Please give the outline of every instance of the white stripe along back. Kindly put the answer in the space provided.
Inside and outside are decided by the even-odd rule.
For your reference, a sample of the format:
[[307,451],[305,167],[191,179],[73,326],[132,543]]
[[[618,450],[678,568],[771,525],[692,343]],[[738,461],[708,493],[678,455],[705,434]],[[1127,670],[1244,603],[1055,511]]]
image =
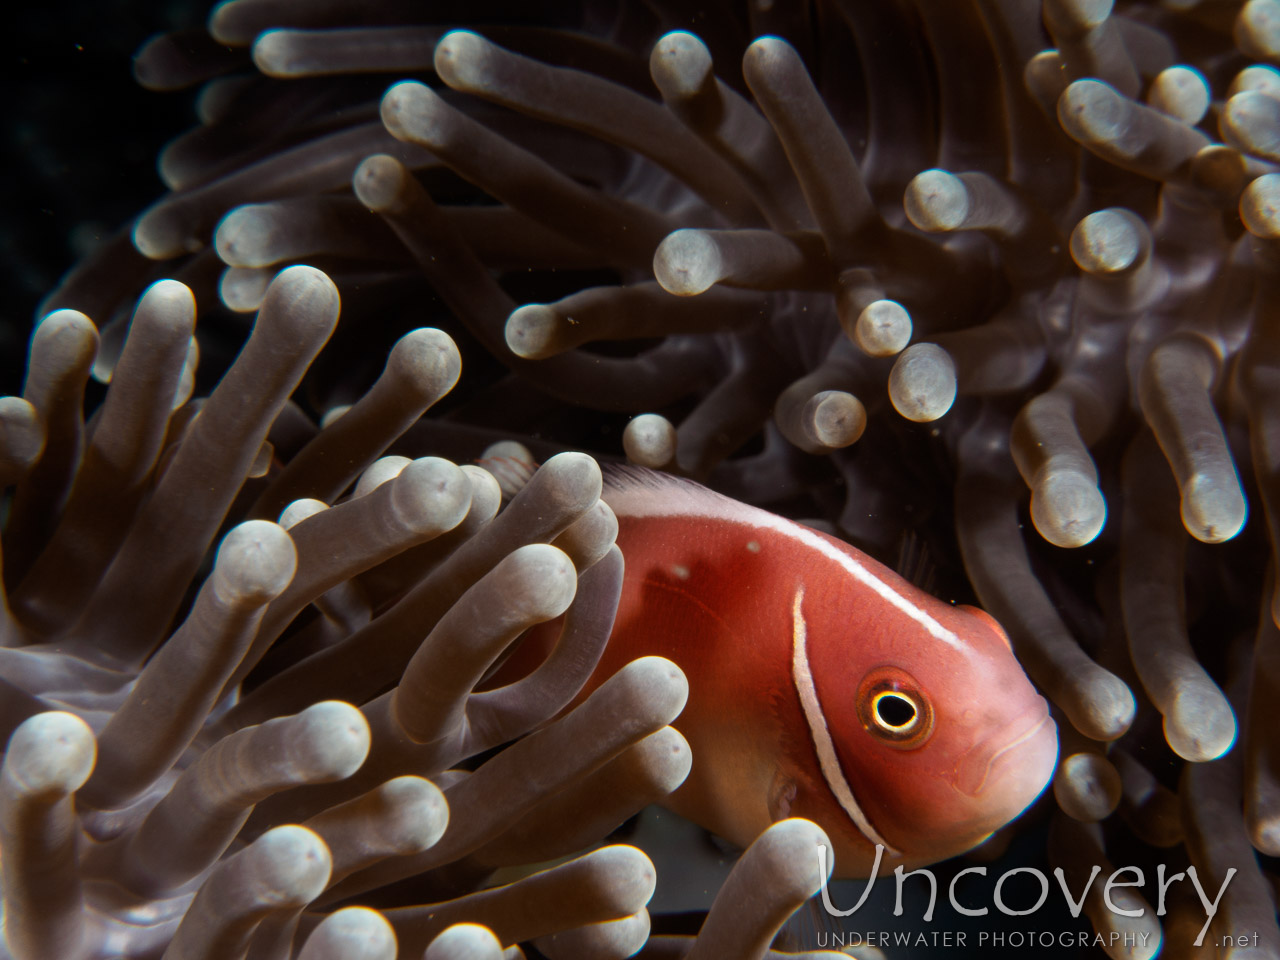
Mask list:
[[636,480],[629,474],[623,474],[614,489],[606,489],[604,498],[619,516],[652,517],[701,516],[768,530],[789,538],[833,561],[858,582],[868,586],[882,599],[916,622],[935,638],[957,649],[965,649],[963,640],[852,557],[805,527],[771,513],[728,498],[693,483],[655,473],[643,480]]

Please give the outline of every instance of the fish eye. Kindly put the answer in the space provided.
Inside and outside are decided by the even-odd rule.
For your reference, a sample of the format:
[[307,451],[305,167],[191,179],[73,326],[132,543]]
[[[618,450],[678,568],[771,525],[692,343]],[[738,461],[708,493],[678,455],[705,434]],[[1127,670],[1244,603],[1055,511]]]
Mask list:
[[878,740],[899,749],[912,749],[924,743],[932,732],[933,713],[928,700],[912,677],[901,670],[891,667],[882,667],[874,670],[865,677],[860,685],[858,700],[859,717],[865,729]]
[[919,714],[913,702],[908,698],[896,692],[881,692],[874,697],[872,709],[875,721],[882,729],[905,732],[910,730],[918,720]]

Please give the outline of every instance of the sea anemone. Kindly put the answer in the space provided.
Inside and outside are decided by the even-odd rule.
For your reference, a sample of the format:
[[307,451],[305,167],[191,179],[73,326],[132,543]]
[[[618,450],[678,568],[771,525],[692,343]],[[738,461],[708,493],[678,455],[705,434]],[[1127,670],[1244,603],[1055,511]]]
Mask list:
[[[690,760],[687,744],[668,724],[683,707],[687,684],[676,665],[654,657],[633,661],[572,711],[559,715],[592,670],[608,637],[622,580],[614,517],[600,501],[601,473],[592,458],[572,452],[549,458],[499,515],[500,489],[491,473],[436,458],[373,458],[459,378],[459,355],[442,331],[413,330],[395,345],[382,378],[342,417],[291,451],[285,404],[338,321],[339,293],[323,272],[295,265],[272,280],[247,343],[209,398],[189,401],[188,361],[195,304],[188,287],[160,280],[142,295],[105,399],[81,448],[78,404],[97,338],[92,324],[75,310],[54,311],[36,328],[26,395],[4,407],[14,510],[10,556],[26,567],[8,593],[3,626],[7,748],[0,780],[6,955],[21,958],[292,956],[295,943],[316,960],[362,956],[460,957],[532,940],[549,956],[627,956],[645,943],[654,867],[639,849],[615,844],[478,891],[501,868],[556,860],[589,848],[684,779]],[[755,844],[739,868],[750,878],[773,860],[791,863],[792,881],[769,885],[770,910],[712,927],[703,946],[769,940],[792,909],[818,889],[818,827],[786,820]],[[526,627],[565,615],[556,649],[532,675],[504,687],[475,692],[489,667]],[[266,509],[281,520],[244,519],[224,534],[204,578],[201,563],[229,513],[252,516]],[[338,905],[374,890],[379,903],[412,902],[384,912]],[[264,448],[288,457],[288,467],[267,470]]]
[[[1227,885],[1208,934],[1280,957],[1273,858],[1280,854],[1280,739],[1270,698],[1280,686],[1275,354],[1270,350],[1280,234],[1280,3],[1045,1],[717,3],[693,15],[677,3],[573,3],[541,20],[523,6],[227,0],[201,30],[153,39],[135,61],[139,80],[161,90],[202,84],[199,127],[172,142],[159,162],[168,193],[63,280],[35,331],[23,397],[2,402],[4,481],[14,486],[4,538],[6,731],[13,730],[1,792],[7,937],[13,956],[112,956],[187,955],[346,956],[322,938],[378,916],[346,901],[385,907],[408,956],[456,919],[563,956],[622,956],[646,943],[649,862],[631,848],[605,847],[551,871],[475,893],[496,871],[579,852],[680,782],[688,751],[671,728],[684,682],[669,664],[642,660],[559,721],[610,630],[619,561],[595,463],[574,449],[672,471],[834,532],[994,614],[1066,730],[1047,848],[1075,892],[1110,861],[1196,871],[1210,893]],[[749,850],[694,942],[649,939],[651,955],[756,955],[821,876],[781,876],[766,866],[821,841],[812,828],[788,821]],[[1207,909],[1148,882],[1135,919],[1093,890],[1082,905],[1098,933],[1146,933],[1142,945],[1107,944],[1112,956],[1192,953]],[[477,691],[490,665],[523,629],[569,609],[560,648],[523,686]],[[500,512],[497,481],[473,462],[496,441],[517,441],[543,464]],[[501,947],[469,925],[440,936],[434,956]],[[400,823],[394,794],[426,819],[374,843],[350,832]],[[112,385],[88,422],[81,405],[89,374]],[[772,905],[734,915],[746,887]],[[218,374],[195,401],[198,357]]]

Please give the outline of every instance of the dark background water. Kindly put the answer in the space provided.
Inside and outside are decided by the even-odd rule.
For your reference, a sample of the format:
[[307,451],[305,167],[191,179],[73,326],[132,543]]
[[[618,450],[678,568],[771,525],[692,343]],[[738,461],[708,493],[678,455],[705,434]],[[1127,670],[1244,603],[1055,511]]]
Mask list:
[[6,13],[3,134],[0,247],[0,393],[19,392],[27,339],[41,299],[53,288],[61,275],[98,241],[109,236],[164,191],[156,171],[156,156],[163,143],[194,123],[191,93],[154,93],[138,86],[132,76],[132,54],[154,33],[201,24],[210,5],[204,0],[128,0],[35,2],[13,5]]

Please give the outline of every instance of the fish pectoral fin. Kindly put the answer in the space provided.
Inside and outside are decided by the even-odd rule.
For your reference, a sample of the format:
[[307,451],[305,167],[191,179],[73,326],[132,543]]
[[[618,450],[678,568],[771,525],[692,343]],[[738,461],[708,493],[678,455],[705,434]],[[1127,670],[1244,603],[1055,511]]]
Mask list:
[[797,783],[783,771],[779,769],[770,788],[768,800],[768,811],[771,821],[776,822],[789,818],[793,804],[797,794]]

